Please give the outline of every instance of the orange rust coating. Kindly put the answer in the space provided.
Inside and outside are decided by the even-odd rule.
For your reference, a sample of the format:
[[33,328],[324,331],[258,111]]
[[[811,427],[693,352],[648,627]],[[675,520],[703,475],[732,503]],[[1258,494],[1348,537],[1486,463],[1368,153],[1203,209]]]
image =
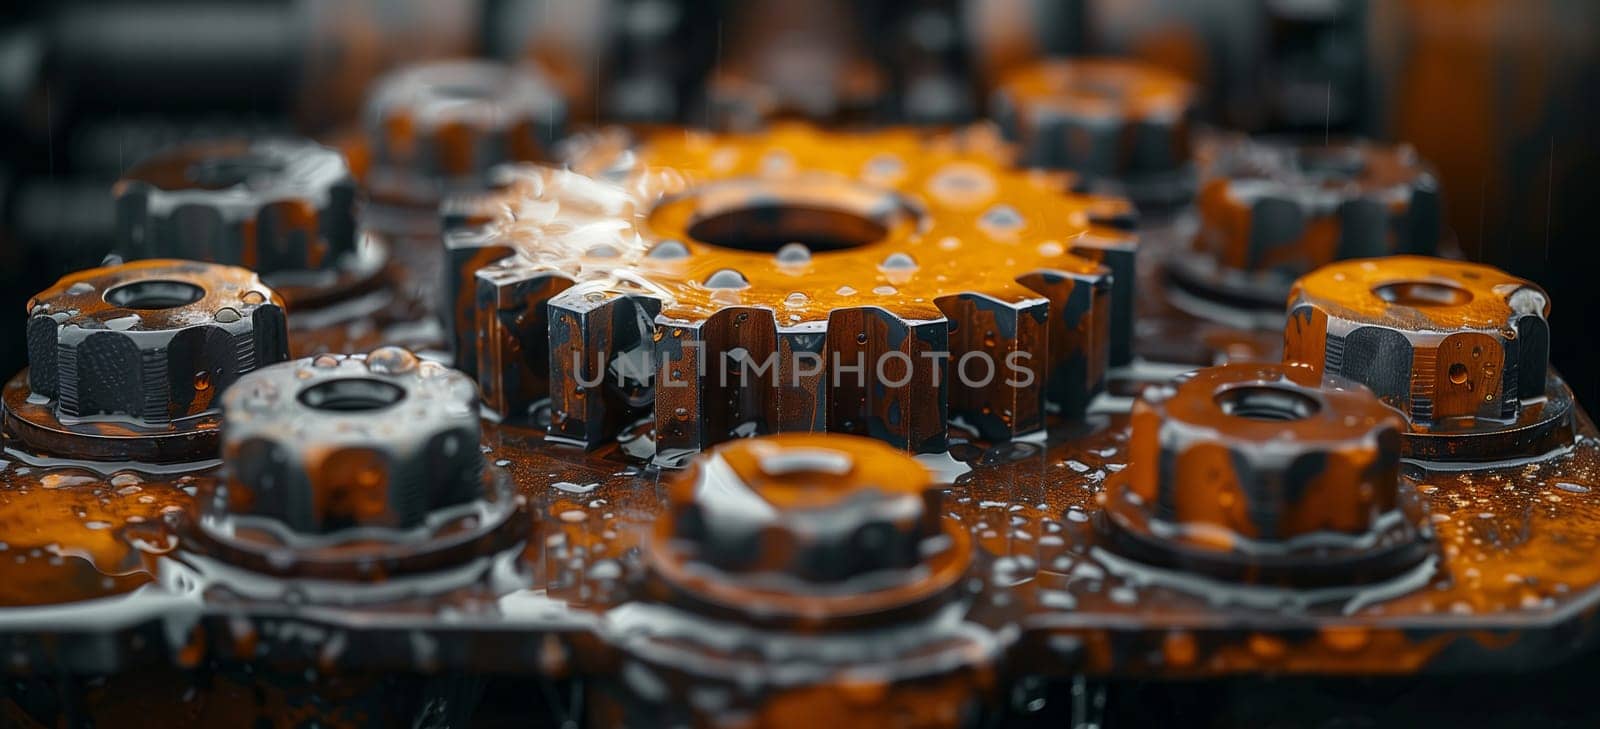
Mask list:
[[[1323,267],[1297,281],[1291,296],[1291,303],[1303,303],[1325,308],[1329,314],[1355,322],[1380,324],[1420,331],[1450,332],[1472,330],[1497,332],[1504,328],[1514,312],[1509,299],[1517,291],[1530,290],[1540,295],[1539,306],[1527,312],[1549,316],[1549,298],[1534,284],[1485,265],[1419,256],[1394,256],[1385,258],[1343,262]],[[1415,306],[1385,300],[1376,292],[1381,286],[1412,282],[1436,283],[1465,291],[1470,297],[1463,301]],[[1316,365],[1315,359],[1305,359],[1307,363]]]
[[[1152,388],[1133,405],[1128,469],[1108,480],[1106,509],[1135,528],[1146,529],[1156,520],[1172,525],[1175,538],[1190,547],[1227,552],[1257,541],[1285,541],[1320,533],[1359,535],[1373,529],[1381,516],[1396,509],[1399,417],[1365,391],[1325,386],[1321,375],[1309,367],[1237,364],[1203,369],[1171,388]],[[1221,404],[1231,393],[1266,389],[1299,394],[1311,410],[1300,418],[1266,419],[1228,412]],[[1294,475],[1290,465],[1308,456],[1316,472]],[[1288,456],[1270,461],[1260,459],[1275,452]],[[1273,515],[1272,523],[1261,523],[1262,512]],[[1306,480],[1276,484],[1278,478]]]
[[[980,134],[938,135],[903,129],[853,133],[827,132],[799,123],[777,125],[763,133],[715,135],[686,131],[653,132],[634,151],[621,190],[607,186],[586,189],[584,177],[541,169],[512,184],[513,204],[500,223],[528,257],[596,286],[622,266],[639,269],[635,288],[663,295],[663,317],[697,321],[728,304],[765,307],[777,313],[780,324],[825,321],[833,310],[863,306],[883,307],[911,321],[941,318],[937,299],[973,290],[1013,303],[1038,297],[1015,281],[1021,274],[1043,269],[1093,275],[1099,267],[1067,252],[1083,237],[1127,238],[1121,231],[1090,223],[1090,211],[1105,205],[1105,197],[1064,195],[1050,185],[1060,178],[1007,171],[1000,141]],[[688,232],[695,222],[757,202],[763,196],[798,205],[819,206],[880,220],[886,230],[879,239],[842,250],[818,251],[803,265],[781,266],[771,252],[737,250],[696,241]],[[642,256],[655,242],[669,239],[683,242],[691,254],[686,258],[658,262]],[[743,290],[708,289],[703,281],[723,268],[738,271],[750,284]],[[574,169],[600,172],[615,161],[609,149],[573,160]],[[986,227],[979,218],[999,204],[1016,211],[1018,224]],[[917,268],[903,273],[879,269],[891,253],[910,254]],[[585,254],[604,243],[620,255],[599,259]],[[582,248],[555,235],[583,231]],[[754,183],[754,189],[710,184],[728,180]]]
[[[1249,159],[1250,141],[1236,143],[1246,151],[1223,149],[1211,164],[1215,177],[1204,182],[1196,200],[1202,226],[1193,241],[1195,249],[1213,255],[1220,265],[1230,269],[1252,271],[1281,270],[1305,271],[1336,260],[1343,230],[1338,201],[1367,195],[1379,202],[1391,218],[1400,219],[1412,203],[1412,187],[1426,175],[1411,148],[1346,142],[1326,150],[1320,148],[1265,145],[1273,160],[1262,165]],[[1264,194],[1300,205],[1305,215],[1300,233],[1292,242],[1253,250],[1253,208]],[[1329,173],[1314,168],[1317,156],[1343,156],[1345,163],[1355,169]],[[1389,225],[1383,247],[1389,252],[1400,251],[1399,233]],[[1230,151],[1243,159],[1232,159]]]
[[[1543,395],[1543,352],[1533,359],[1540,384],[1537,392],[1505,392],[1508,370],[1516,374],[1519,321],[1525,317],[1547,319],[1550,308],[1549,297],[1537,286],[1488,266],[1423,257],[1397,256],[1380,259],[1355,260],[1328,265],[1298,280],[1290,295],[1284,359],[1306,363],[1320,371],[1329,368],[1329,341],[1336,339],[1340,373],[1366,383],[1387,373],[1366,371],[1365,364],[1343,355],[1344,340],[1367,327],[1394,330],[1409,343],[1410,351],[1402,354],[1405,382],[1387,387],[1373,386],[1384,400],[1412,418],[1412,427],[1424,430],[1438,420],[1462,417],[1501,419],[1516,413],[1515,398],[1536,398]],[[1415,412],[1421,403],[1432,404],[1424,417]],[[1522,348],[1547,346],[1543,342],[1527,341]]]
[[144,279],[189,283],[203,289],[204,295],[193,303],[172,308],[138,310],[138,320],[123,331],[157,331],[207,323],[215,320],[217,312],[223,308],[235,308],[242,314],[254,307],[269,303],[283,309],[283,299],[261,283],[255,274],[244,268],[171,259],[149,259],[77,271],[63,277],[50,287],[32,297],[26,307],[30,315],[37,315],[74,310],[73,320],[85,319],[103,322],[128,315],[129,311],[106,300],[105,291],[120,285]]
[[[925,604],[950,589],[971,559],[971,544],[960,526],[943,521],[930,474],[915,459],[876,440],[845,435],[792,433],[727,442],[699,459],[668,488],[668,512],[658,517],[645,551],[652,572],[672,590],[717,609],[746,610],[797,621],[801,626],[818,627],[831,620],[872,616]],[[841,546],[828,540],[854,540],[862,530],[877,528],[880,551],[914,558],[917,564],[886,562],[866,573],[877,576],[869,583],[855,584],[860,574],[838,575],[833,589],[813,590],[814,581],[795,571],[802,565]],[[727,546],[704,534],[706,524],[735,513],[717,510],[731,506],[734,498],[745,504],[736,511],[744,529],[757,528],[760,535],[755,554],[719,554]],[[928,539],[949,539],[936,551],[927,550]],[[847,535],[830,534],[837,524],[849,524]],[[729,561],[742,564],[737,568],[718,567]]]
[[1179,75],[1145,63],[1109,58],[1078,58],[1070,61],[1042,61],[1022,66],[1005,74],[997,86],[997,93],[1004,95],[1025,114],[1071,113],[1076,116],[1100,116],[1129,123],[1145,120],[1174,121],[1182,117],[1193,103],[1195,92],[1192,84]]
[[[872,488],[891,494],[921,496],[933,483],[927,470],[903,453],[870,439],[816,434],[784,434],[764,438],[733,441],[716,451],[739,479],[772,506],[782,509],[815,509],[840,505],[859,489]],[[839,455],[848,459],[848,469],[841,472],[829,471],[826,478],[818,478],[817,471],[801,469],[786,471],[775,467],[772,459],[802,455],[808,451]],[[670,487],[669,499],[675,502],[692,499],[696,472],[701,466],[695,465]]]
[[152,580],[150,559],[177,546],[163,515],[188,509],[193,499],[178,484],[156,481],[127,470],[108,477],[77,469],[58,469],[29,478],[10,476],[5,488],[0,490],[0,542],[5,545],[0,584],[0,606],[45,605],[121,594]]

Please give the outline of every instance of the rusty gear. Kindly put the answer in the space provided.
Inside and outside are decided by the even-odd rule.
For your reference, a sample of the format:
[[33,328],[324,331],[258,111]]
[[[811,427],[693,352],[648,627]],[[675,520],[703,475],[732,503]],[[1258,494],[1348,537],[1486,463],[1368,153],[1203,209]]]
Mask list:
[[111,460],[141,458],[163,461],[202,457],[215,445],[217,418],[213,398],[246,372],[287,358],[287,334],[282,300],[252,273],[241,268],[189,261],[154,259],[79,271],[62,279],[30,300],[26,339],[30,368],[5,388],[6,428],[24,442],[52,455]]
[[[1362,382],[1409,419],[1408,452],[1428,442],[1497,431],[1518,433],[1510,447],[1548,449],[1570,434],[1564,392],[1547,399],[1551,391],[1566,389],[1547,375],[1549,343],[1549,298],[1541,288],[1488,266],[1423,257],[1397,256],[1388,258],[1345,261],[1325,266],[1297,281],[1290,297],[1284,358],[1307,363],[1320,370]],[[1509,456],[1498,446],[1469,450],[1451,449],[1452,456],[1468,460]]]
[[[689,453],[739,434],[823,430],[871,435],[912,451],[940,451],[945,441],[947,411],[989,437],[1004,438],[1041,428],[1047,403],[1075,412],[1100,388],[1109,337],[1106,269],[1068,252],[1087,237],[1119,238],[1122,232],[1092,223],[1088,211],[1101,200],[1062,193],[1047,179],[1006,171],[993,140],[977,136],[924,136],[909,130],[851,134],[824,133],[807,126],[783,126],[755,135],[660,134],[621,155],[595,152],[576,155],[573,167],[598,174],[531,168],[512,187],[516,196],[489,240],[515,248],[524,261],[479,272],[479,346],[526,354],[549,343],[548,368],[513,369],[517,356],[479,357],[480,381],[503,414],[517,413],[535,393],[518,385],[549,377],[552,437],[595,445],[654,406],[658,457]],[[549,294],[547,329],[535,320],[541,301],[504,292],[511,285]],[[732,381],[748,371],[771,379],[745,388]],[[572,286],[532,285],[545,277],[576,281]]]
[[371,145],[372,166],[368,182],[376,199],[401,202],[436,202],[441,194],[449,190],[474,188],[482,184],[482,175],[492,166],[503,162],[546,159],[555,140],[563,133],[566,115],[565,102],[532,66],[510,66],[484,61],[448,61],[405,67],[381,79],[367,104],[365,114]]
[[1148,388],[1133,406],[1129,468],[1112,479],[1106,492],[1104,522],[1112,544],[1128,556],[1165,567],[1192,569],[1212,576],[1258,583],[1305,586],[1314,579],[1332,583],[1372,580],[1415,565],[1425,552],[1414,524],[1402,513],[1398,497],[1401,419],[1361,385],[1294,363],[1285,365],[1232,364],[1198,370],[1175,383]]
[[117,242],[124,252],[136,258],[181,258],[238,265],[254,270],[291,304],[305,304],[368,281],[381,270],[385,256],[371,241],[359,246],[354,213],[355,183],[341,154],[308,140],[286,139],[192,141],[166,150],[133,165],[115,186]]
[[1185,200],[1192,193],[1189,120],[1195,95],[1192,85],[1175,74],[1137,62],[1108,59],[1076,59],[1037,62],[1010,71],[999,81],[992,102],[992,114],[1008,138],[1020,144],[1022,162],[1029,166],[1077,171],[1089,185],[1108,183],[1140,204],[1168,204]]
[[1335,260],[1402,254],[1433,254],[1438,246],[1441,227],[1440,199],[1434,175],[1409,146],[1386,146],[1360,140],[1323,144],[1237,138],[1219,140],[1210,149],[1205,182],[1199,196],[1200,227],[1192,245],[1198,256],[1176,255],[1167,268],[1177,283],[1204,296],[1254,308],[1279,309],[1293,279]]

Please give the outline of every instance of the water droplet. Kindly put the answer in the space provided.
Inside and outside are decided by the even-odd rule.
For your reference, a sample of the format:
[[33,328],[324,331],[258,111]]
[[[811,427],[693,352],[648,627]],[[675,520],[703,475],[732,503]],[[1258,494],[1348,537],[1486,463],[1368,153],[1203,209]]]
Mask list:
[[96,290],[94,286],[87,282],[78,282],[73,284],[66,289],[66,294],[77,295],[83,295],[92,293]]
[[241,317],[237,310],[230,307],[223,307],[215,312],[214,319],[220,323],[233,323],[239,321]]
[[586,255],[591,258],[615,258],[620,254],[614,246],[602,244],[594,247],[588,250]]
[[411,371],[418,366],[419,360],[413,353],[403,348],[395,346],[386,346],[372,351],[367,358],[367,366],[370,371],[377,374],[395,375]]
[[690,253],[685,244],[677,240],[662,240],[647,253],[647,257],[657,260],[677,260],[689,257]]
[[1012,232],[1021,227],[1024,221],[1021,215],[1015,208],[1005,204],[1000,204],[992,207],[983,214],[979,221],[980,226],[992,232]]
[[263,303],[267,300],[264,294],[258,291],[252,290],[248,290],[240,294],[241,302],[248,305],[258,305]]
[[750,284],[743,274],[733,269],[722,269],[710,275],[704,282],[705,287],[712,289],[741,289],[748,288]]
[[312,361],[311,366],[325,369],[338,367],[341,358],[335,355],[329,354],[324,354],[316,356]]
[[780,247],[776,254],[776,259],[780,265],[789,266],[797,266],[804,265],[810,262],[812,256],[809,248],[803,244],[796,242],[791,242]]
[[918,265],[913,257],[908,254],[901,252],[895,252],[886,257],[879,267],[884,271],[903,271],[916,270]]
[[890,154],[880,154],[869,159],[865,165],[865,171],[868,176],[880,178],[895,178],[904,173],[905,165],[898,157]]
[[874,294],[885,296],[896,294],[898,291],[895,287],[886,285],[881,285],[876,287],[872,290]]
[[841,286],[835,292],[837,295],[846,297],[855,295],[857,293],[855,289],[849,286]]
[[201,369],[194,374],[193,385],[194,390],[199,391],[204,391],[210,389],[210,372]]
[[786,297],[784,301],[785,306],[791,308],[799,308],[805,306],[809,301],[809,297],[805,294],[801,292],[793,292]]

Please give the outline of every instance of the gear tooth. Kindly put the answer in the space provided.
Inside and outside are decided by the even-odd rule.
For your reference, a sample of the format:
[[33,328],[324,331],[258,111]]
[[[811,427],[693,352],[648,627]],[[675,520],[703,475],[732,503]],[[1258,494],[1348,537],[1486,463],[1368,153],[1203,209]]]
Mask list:
[[1050,300],[1048,335],[1049,356],[1045,392],[1046,401],[1051,407],[1070,415],[1082,414],[1095,395],[1103,390],[1105,373],[1109,361],[1111,309],[1111,282],[1108,269],[1102,268],[1098,272],[1078,273],[1051,270],[1037,271],[1018,278],[1018,282]]
[[827,335],[829,382],[827,421],[829,431],[872,436],[904,450],[922,453],[943,451],[947,443],[946,419],[948,403],[948,322],[942,318],[911,322],[878,307],[858,307],[835,310],[829,315]]
[[681,463],[682,456],[734,438],[773,432],[778,409],[778,346],[775,320],[771,310],[732,306],[718,311],[703,321],[690,324],[661,323],[656,344],[656,437],[660,463]]
[[660,301],[648,297],[589,290],[568,289],[549,300],[550,386],[552,417],[548,438],[595,447],[648,411],[651,398],[650,387],[654,372],[648,365],[654,345],[655,319],[661,308]]
[[475,328],[471,332],[482,402],[505,419],[524,414],[538,401],[550,395],[550,320],[547,302],[573,284],[569,278],[539,268],[518,256],[509,256],[475,272]]
[[827,430],[828,379],[826,362],[827,326],[824,321],[777,328],[778,361],[775,432],[823,432]]
[[[1048,343],[1049,300],[1034,298],[1010,301],[982,293],[968,293],[939,299],[937,303],[949,321],[949,411],[952,417],[960,417],[973,425],[986,440],[1006,440],[1044,428],[1044,393]],[[983,364],[972,366],[974,353]]]
[[514,253],[514,247],[486,228],[473,228],[447,232],[443,237],[442,293],[441,300],[448,308],[437,312],[455,356],[455,367],[475,376],[478,372],[477,353],[478,329],[475,298],[478,287],[476,275],[479,270]]
[[1109,365],[1122,366],[1132,362],[1136,302],[1138,241],[1134,236],[1104,236],[1091,233],[1078,238],[1070,250],[1072,254],[1101,264],[1109,270],[1112,276],[1110,299],[1109,332]]

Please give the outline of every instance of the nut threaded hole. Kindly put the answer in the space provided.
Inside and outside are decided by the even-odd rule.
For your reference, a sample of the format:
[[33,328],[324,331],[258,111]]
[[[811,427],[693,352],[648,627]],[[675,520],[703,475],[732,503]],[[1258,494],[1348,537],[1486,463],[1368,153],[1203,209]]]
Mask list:
[[106,291],[104,295],[105,301],[114,306],[127,309],[148,310],[170,309],[187,305],[199,301],[205,294],[205,290],[196,285],[184,282],[167,280],[140,280],[114,287]]
[[1389,303],[1416,308],[1443,306],[1460,306],[1472,300],[1473,296],[1467,289],[1448,283],[1433,281],[1399,281],[1376,286],[1372,290],[1375,295]]
[[376,379],[354,378],[326,381],[309,387],[300,392],[299,399],[306,406],[319,410],[341,412],[359,412],[377,410],[391,406],[404,399],[405,391],[396,385]]
[[1237,417],[1268,421],[1288,421],[1304,419],[1316,413],[1320,408],[1318,401],[1310,396],[1290,389],[1270,386],[1247,386],[1225,390],[1215,395],[1215,401],[1225,414]]

